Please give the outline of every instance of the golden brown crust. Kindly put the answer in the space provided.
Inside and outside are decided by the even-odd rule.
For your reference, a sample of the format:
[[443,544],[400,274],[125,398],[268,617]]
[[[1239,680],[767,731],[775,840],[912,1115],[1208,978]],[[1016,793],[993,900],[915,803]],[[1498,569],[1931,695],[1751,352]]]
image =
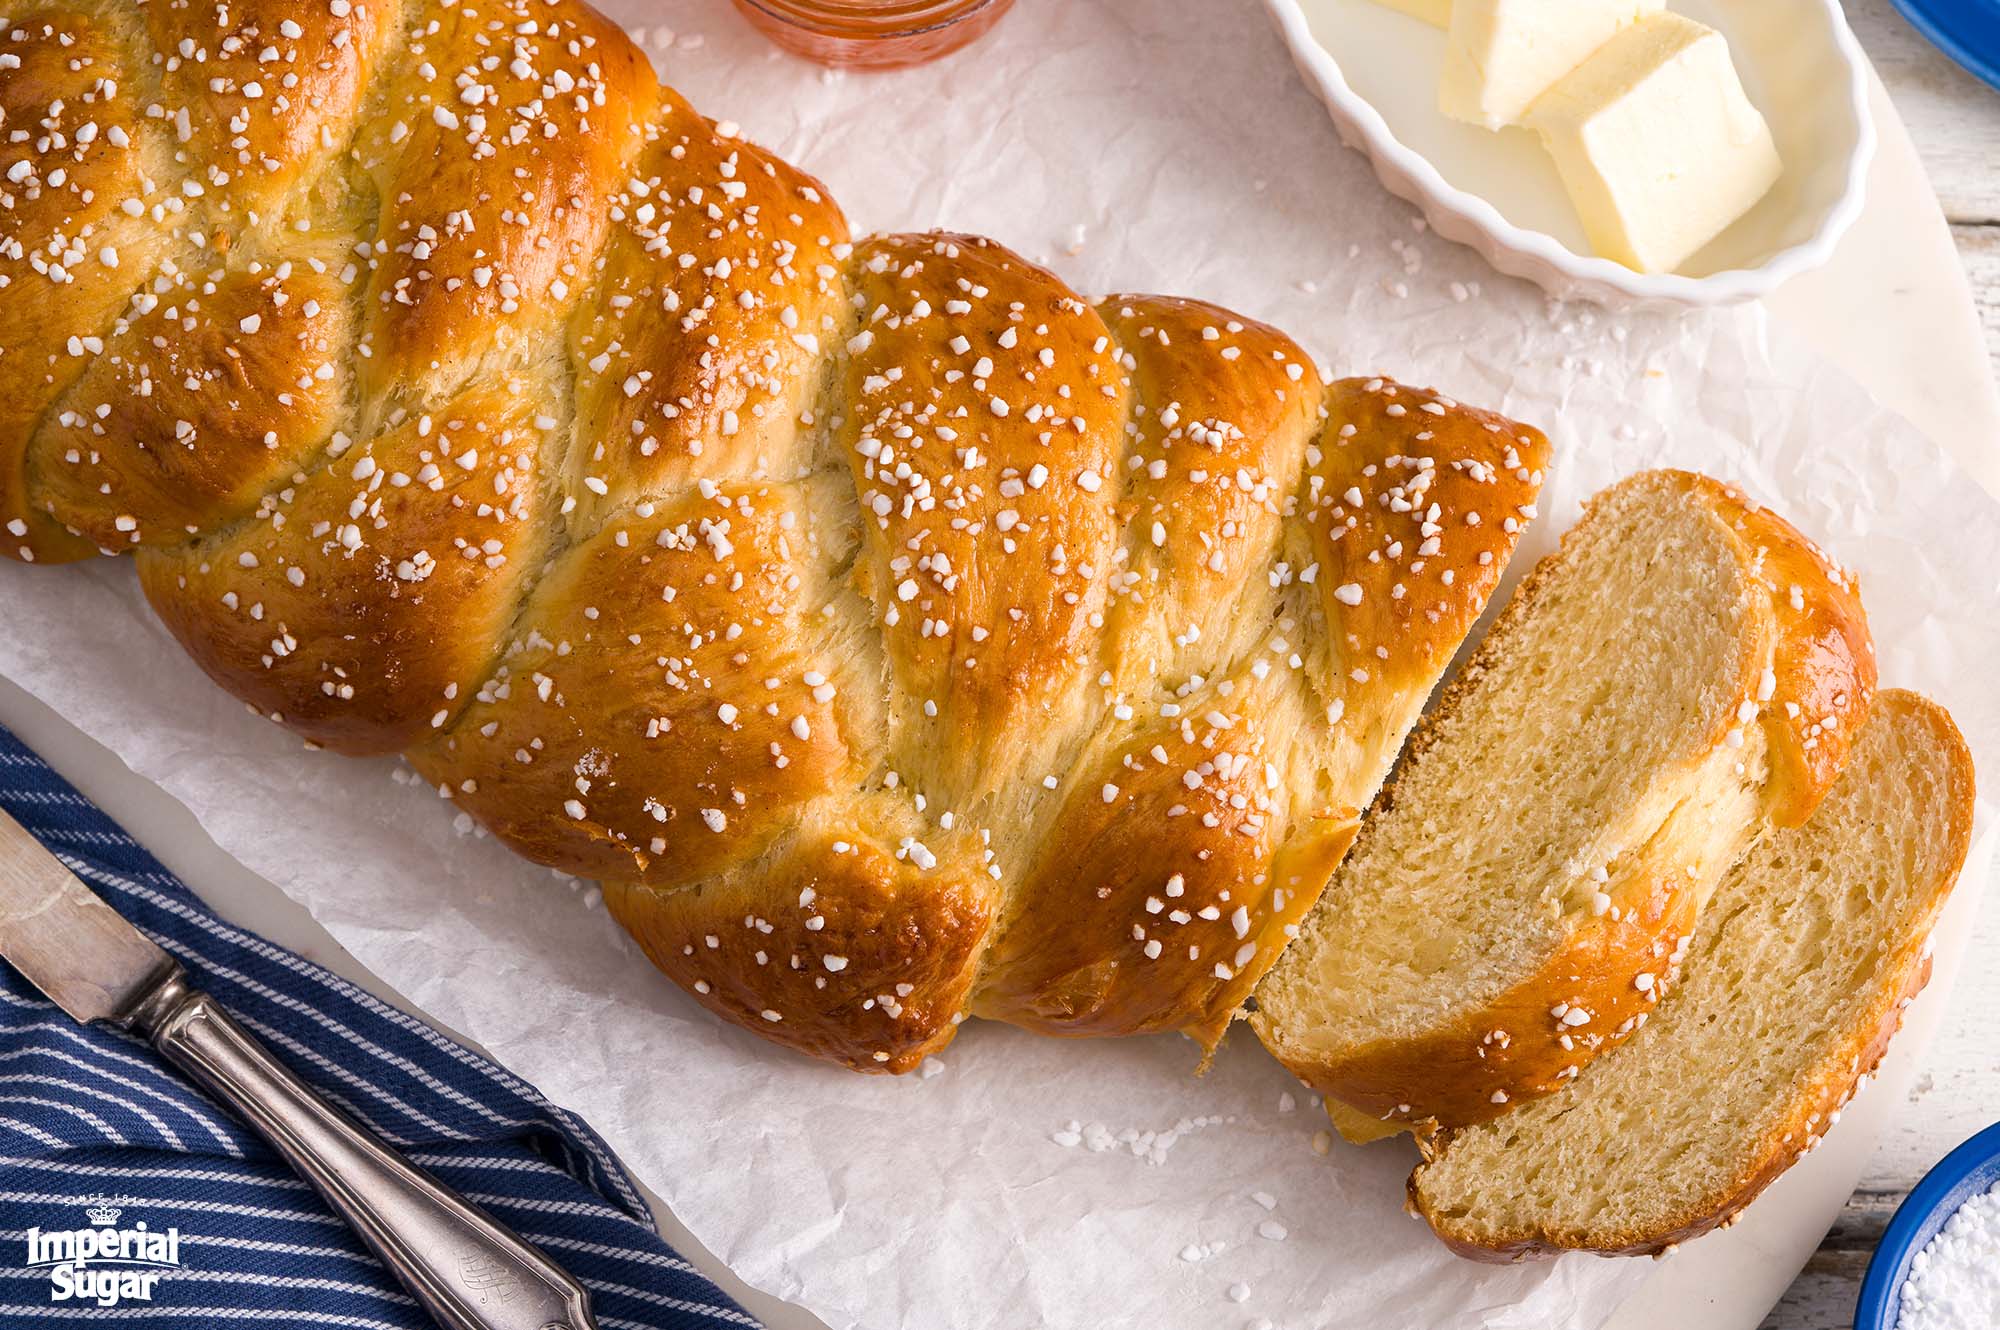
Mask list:
[[1705,477],[1678,473],[1712,500],[1752,550],[1756,576],[1769,592],[1779,634],[1770,673],[1760,679],[1756,698],[1760,722],[1769,734],[1774,764],[1771,817],[1776,826],[1802,825],[1837,779],[1853,741],[1867,717],[1877,684],[1877,662],[1855,578],[1786,521],[1731,488]]
[[844,737],[839,662],[801,642],[806,568],[819,556],[799,486],[772,486],[691,496],[612,519],[590,540],[566,553],[536,586],[495,673],[452,727],[408,753],[415,767],[519,854],[571,873],[654,886],[679,886],[759,856],[815,795],[858,782]]
[[[1880,724],[1909,723],[1928,729],[1946,767],[1937,776],[1951,794],[1950,803],[1933,811],[1939,823],[1936,876],[1918,887],[1918,903],[1873,972],[1887,977],[1857,1009],[1825,1013],[1828,1020],[1838,1022],[1838,1039],[1774,1109],[1759,1139],[1745,1142],[1736,1176],[1701,1195],[1680,1197],[1674,1215],[1644,1228],[1574,1230],[1536,1223],[1505,1237],[1477,1236],[1428,1205],[1420,1188],[1425,1164],[1414,1170],[1407,1185],[1409,1204],[1458,1255],[1485,1262],[1510,1263],[1584,1249],[1607,1255],[1655,1255],[1731,1222],[1774,1180],[1816,1147],[1850,1099],[1877,1069],[1910,1003],[1923,988],[1931,973],[1930,936],[1970,848],[1975,796],[1971,753],[1947,712],[1929,699],[1900,690],[1884,691],[1875,710]],[[1426,1163],[1449,1151],[1453,1129],[1418,1134]],[[1642,1055],[1643,1040],[1626,1055]]]
[[1319,893],[1352,840],[1359,821],[1352,808],[1309,814],[1294,826],[1284,791],[1271,788],[1272,748],[1289,742],[1295,725],[1252,688],[1237,702],[1212,696],[1190,701],[1194,725],[1165,720],[1119,744],[1098,770],[1077,780],[1055,821],[1046,851],[1020,889],[1025,903],[993,953],[974,1011],[1052,1035],[1124,1034],[1184,1028],[1210,1049]]
[[[658,86],[629,38],[578,0],[355,0],[299,14],[272,0],[239,0],[220,11],[160,3],[118,18],[36,9],[3,32],[1,193],[14,246],[0,246],[0,516],[9,556],[47,560],[134,549],[148,599],[200,665],[234,695],[317,743],[352,753],[398,752],[513,849],[565,871],[602,877],[617,915],[704,1003],[766,1035],[850,1065],[904,1070],[972,1010],[1081,1034],[1182,1028],[1211,1048],[1324,885],[1429,688],[1480,611],[1532,507],[1548,448],[1536,431],[1382,379],[1327,386],[1285,334],[1199,301],[1133,294],[1093,302],[993,241],[940,233],[852,241],[823,187]],[[802,962],[837,940],[845,970],[767,970],[743,918],[765,918]],[[801,881],[830,904],[816,930],[793,918]],[[1178,874],[1189,920],[1147,905]]]
[[1230,640],[1248,583],[1269,577],[1288,513],[1296,508],[1298,479],[1308,445],[1319,432],[1325,386],[1303,350],[1283,333],[1204,302],[1158,296],[1116,295],[1096,304],[1117,349],[1131,400],[1120,460],[1107,480],[1116,491],[1123,552],[1104,633],[1116,686],[1138,693],[1179,679],[1218,655],[1217,643]]
[[1052,275],[983,237],[939,235],[875,237],[856,247],[849,273],[861,325],[850,342],[842,392],[845,415],[838,439],[861,504],[864,553],[857,572],[875,611],[896,687],[891,699],[892,744],[923,752],[934,783],[972,800],[1009,781],[1071,704],[1093,665],[1117,530],[1114,483],[1128,396],[1108,331],[1098,314]]
[[769,863],[758,862],[716,880],[671,892],[607,883],[606,904],[661,969],[716,1014],[777,1043],[863,1071],[903,1073],[946,1045],[956,1032],[993,914],[993,890],[970,847],[953,841],[922,847],[922,855],[884,842],[864,817],[817,828]]
[[142,198],[141,121],[136,99],[138,58],[110,23],[61,6],[50,6],[14,16],[0,28],[0,58],[9,65],[0,87],[0,204],[9,242],[0,249],[0,496],[0,551],[17,560],[52,562],[88,557],[96,547],[49,520],[28,482],[25,459],[30,437],[52,401],[78,376],[115,315],[163,245],[155,227],[125,214],[122,204]]
[[[847,224],[818,182],[737,137],[726,137],[670,92],[630,178],[613,202],[611,235],[597,264],[597,287],[572,317],[570,335],[579,435],[565,486],[580,508],[576,524],[588,530],[605,508],[641,495],[665,495],[701,480],[792,479],[811,465],[798,424],[820,386],[827,353],[845,342],[848,311],[838,261],[847,251]],[[704,201],[697,217],[682,211],[690,197]],[[699,261],[683,264],[674,255],[691,247]]]
[[360,165],[374,177],[382,205],[371,247],[371,270],[365,297],[366,378],[380,391],[430,380],[449,383],[454,369],[492,351],[520,348],[560,323],[610,228],[610,205],[661,95],[644,56],[622,30],[584,3],[509,4],[436,6],[380,81],[381,110],[367,118],[356,144]]
[[410,417],[364,444],[328,457],[319,471],[267,498],[254,516],[195,545],[141,551],[138,571],[153,609],[205,671],[232,694],[317,743],[350,754],[395,752],[444,724],[470,701],[514,612],[520,590],[541,563],[547,527],[536,480],[548,431],[526,386],[504,380],[463,394],[438,413]]
[[1351,696],[1352,726],[1366,729],[1377,705],[1400,703],[1413,682],[1426,695],[1488,603],[1520,534],[1533,517],[1550,448],[1541,431],[1490,412],[1462,406],[1444,395],[1377,377],[1338,380],[1328,394],[1328,418],[1309,466],[1303,513],[1320,566],[1316,580],[1339,675]]
[[185,158],[201,164],[199,204],[210,216],[211,224],[230,233],[249,228],[258,210],[283,210],[284,198],[303,174],[324,162],[323,145],[347,141],[385,47],[400,34],[399,6],[387,3],[300,5],[288,0],[231,0],[225,7],[157,0],[142,7],[152,48],[167,55],[159,67],[159,105],[175,123],[175,137]]
[[40,504],[53,518],[108,550],[141,544],[176,546],[250,512],[324,445],[344,419],[349,376],[339,362],[351,340],[346,301],[336,282],[299,264],[226,274],[189,302],[161,302],[129,321],[62,400],[51,423],[35,436],[28,463]]
[[1310,906],[1352,832],[1351,818],[1329,860],[1316,815],[1296,830],[1289,791],[1272,788],[1267,772],[1291,766],[1290,751],[1309,725],[1290,683],[1263,687],[1277,661],[1241,673],[1222,690],[1178,691],[1163,705],[1160,690],[1234,650],[1248,582],[1268,580],[1308,440],[1317,429],[1321,382],[1301,349],[1283,334],[1202,302],[1126,294],[1097,305],[1118,352],[1131,407],[1121,458],[1103,479],[1118,495],[1117,524],[1124,534],[1103,634],[1108,660],[1099,681],[1115,701],[1095,755],[1066,781],[1062,804],[1014,895],[1010,922],[990,957],[974,1010],[1046,1033],[1080,1035],[1187,1029],[1211,1048],[1253,982],[1283,945],[1285,928]]

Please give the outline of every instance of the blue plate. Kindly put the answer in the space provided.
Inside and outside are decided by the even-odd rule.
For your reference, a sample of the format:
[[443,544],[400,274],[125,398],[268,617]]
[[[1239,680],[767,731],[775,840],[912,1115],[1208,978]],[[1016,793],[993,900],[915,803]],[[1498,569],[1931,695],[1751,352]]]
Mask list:
[[1893,1330],[1899,1317],[1901,1292],[1912,1261],[1964,1202],[2000,1181],[2000,1124],[1993,1125],[1962,1144],[1932,1169],[1898,1208],[1871,1260],[1857,1301],[1855,1330]]
[[1891,0],[1897,10],[1930,41],[1954,61],[1996,89],[2000,89],[2000,0]]

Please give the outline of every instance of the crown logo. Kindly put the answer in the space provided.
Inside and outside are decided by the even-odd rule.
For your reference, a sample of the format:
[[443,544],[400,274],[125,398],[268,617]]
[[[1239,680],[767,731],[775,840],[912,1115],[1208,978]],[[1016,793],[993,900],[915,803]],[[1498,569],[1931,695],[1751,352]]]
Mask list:
[[86,1209],[86,1217],[93,1226],[110,1227],[116,1224],[122,1212],[118,1206],[105,1203],[99,1203]]

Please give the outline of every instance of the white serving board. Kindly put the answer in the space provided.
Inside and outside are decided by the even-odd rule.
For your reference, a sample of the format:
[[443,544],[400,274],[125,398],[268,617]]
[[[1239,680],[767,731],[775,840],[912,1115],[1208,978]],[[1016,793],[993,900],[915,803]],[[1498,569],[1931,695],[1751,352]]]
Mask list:
[[[1956,247],[1907,130],[1871,70],[1872,102],[1881,142],[1871,173],[1868,206],[1825,269],[1796,278],[1768,303],[1773,313],[1890,407],[1919,427],[1990,491],[2000,495],[2000,405],[1983,334]],[[1857,1183],[1893,1113],[1907,1104],[1907,1090],[1943,1017],[1992,868],[1991,855],[1967,865],[1964,883],[1938,926],[1933,978],[1909,1013],[1874,1085],[1855,1100],[1812,1158],[1786,1175],[1730,1230],[1702,1239],[1662,1262],[1652,1279],[1624,1306],[1605,1330],[1754,1330],[1803,1267]]]
[[[1828,269],[1797,282],[1772,303],[1775,311],[1886,403],[1945,444],[1988,488],[2000,489],[2000,411],[1963,274],[1908,137],[1877,87],[1877,114],[1883,133],[1868,210]],[[1704,1240],[1666,1263],[1614,1323],[1622,1330],[1657,1330],[1697,1323],[1723,1330],[1752,1330],[1796,1271],[1851,1188],[1939,1018],[1960,961],[1973,893],[1966,894],[1941,930],[1936,976],[1884,1070],[1889,1090],[1865,1095],[1811,1163],[1790,1175],[1733,1231]],[[6,724],[157,853],[224,915],[332,968],[420,1016],[425,1014],[351,959],[304,909],[218,848],[183,807],[19,688],[0,680],[0,723]],[[743,1287],[664,1213],[662,1230],[683,1251],[777,1330],[818,1326],[816,1318]]]

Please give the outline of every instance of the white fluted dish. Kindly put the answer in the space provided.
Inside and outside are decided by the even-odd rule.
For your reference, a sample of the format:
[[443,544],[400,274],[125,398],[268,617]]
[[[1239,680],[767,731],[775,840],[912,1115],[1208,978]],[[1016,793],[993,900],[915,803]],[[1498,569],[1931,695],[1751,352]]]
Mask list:
[[1675,0],[1670,7],[1725,33],[1749,95],[1768,120],[1784,163],[1784,174],[1759,204],[1673,274],[1642,274],[1592,253],[1551,161],[1532,132],[1517,128],[1491,132],[1446,118],[1436,108],[1437,77],[1444,47],[1443,32],[1369,0],[1264,0],[1307,83],[1326,105],[1344,142],[1368,156],[1385,188],[1417,205],[1437,233],[1474,249],[1502,272],[1534,281],[1559,298],[1586,298],[1609,305],[1719,305],[1763,297],[1796,274],[1821,266],[1862,209],[1875,138],[1862,55],[1836,0]]

